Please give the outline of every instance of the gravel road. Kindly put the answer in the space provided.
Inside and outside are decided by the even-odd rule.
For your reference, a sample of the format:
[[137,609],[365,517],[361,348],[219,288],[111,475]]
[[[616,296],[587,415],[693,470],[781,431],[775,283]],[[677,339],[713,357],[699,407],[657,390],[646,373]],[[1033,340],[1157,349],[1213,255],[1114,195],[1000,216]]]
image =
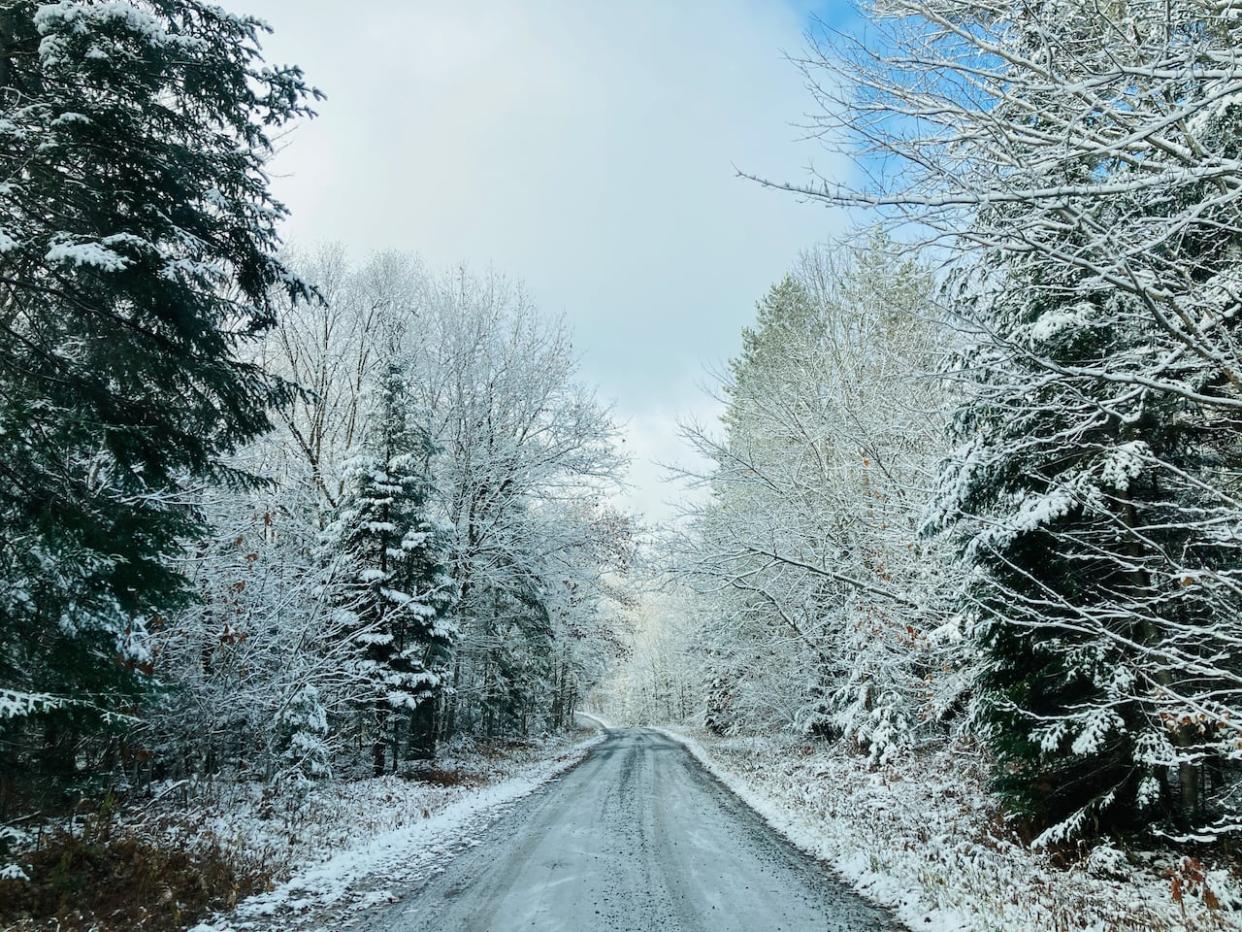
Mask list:
[[513,932],[532,929],[547,932],[778,932],[889,930],[899,928],[889,915],[867,903],[783,839],[701,767],[679,744],[654,731],[630,729],[611,731],[582,764],[545,787],[495,824],[479,844],[458,855],[441,871],[367,925],[376,932]]

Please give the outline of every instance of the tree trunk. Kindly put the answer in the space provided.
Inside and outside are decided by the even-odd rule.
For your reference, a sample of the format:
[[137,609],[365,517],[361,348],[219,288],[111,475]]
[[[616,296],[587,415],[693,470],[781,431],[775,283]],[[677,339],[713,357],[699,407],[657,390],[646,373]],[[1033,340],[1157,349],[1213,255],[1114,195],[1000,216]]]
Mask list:
[[388,743],[386,733],[391,710],[390,710],[384,698],[376,699],[375,708],[375,721],[376,735],[372,744],[373,775],[378,777],[383,775],[386,770],[387,747]]

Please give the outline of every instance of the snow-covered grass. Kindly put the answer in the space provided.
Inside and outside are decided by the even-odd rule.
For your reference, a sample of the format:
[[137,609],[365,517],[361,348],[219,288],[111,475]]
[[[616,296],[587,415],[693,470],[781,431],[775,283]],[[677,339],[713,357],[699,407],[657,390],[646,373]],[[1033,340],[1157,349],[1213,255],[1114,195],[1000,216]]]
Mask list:
[[914,930],[998,932],[1016,930],[1185,930],[1242,928],[1242,883],[1223,868],[1210,869],[1169,853],[1127,851],[1104,845],[1078,864],[1063,869],[1053,864],[1051,855],[1026,847],[1008,831],[989,802],[982,773],[968,761],[975,756],[947,746],[903,759],[881,769],[870,769],[866,759],[841,748],[778,737],[719,738],[677,727],[662,730],[685,745],[703,764],[779,831],[804,850],[827,863],[870,899],[891,909]]

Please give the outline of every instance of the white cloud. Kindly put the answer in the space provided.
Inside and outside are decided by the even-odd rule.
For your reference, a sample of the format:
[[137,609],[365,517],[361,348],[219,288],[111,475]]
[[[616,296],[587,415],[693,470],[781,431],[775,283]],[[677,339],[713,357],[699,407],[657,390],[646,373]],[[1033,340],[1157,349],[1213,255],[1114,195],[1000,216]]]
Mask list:
[[[433,265],[488,264],[524,278],[544,308],[565,313],[575,328],[585,371],[628,423],[636,457],[676,458],[675,413],[709,409],[694,386],[704,363],[717,363],[736,351],[738,329],[752,317],[754,303],[803,248],[832,234],[837,217],[735,177],[735,166],[777,178],[802,179],[812,158],[821,172],[832,175],[832,159],[798,138],[796,123],[809,102],[796,70],[781,55],[802,49],[803,12],[775,0],[598,3],[575,0],[404,2],[394,0],[230,0],[274,25],[268,58],[300,64],[328,95],[319,118],[294,133],[275,165],[277,192],[295,212],[288,233],[300,243],[339,239],[357,253],[380,248],[414,249]],[[630,503],[657,518],[667,514],[655,468],[637,463]]]

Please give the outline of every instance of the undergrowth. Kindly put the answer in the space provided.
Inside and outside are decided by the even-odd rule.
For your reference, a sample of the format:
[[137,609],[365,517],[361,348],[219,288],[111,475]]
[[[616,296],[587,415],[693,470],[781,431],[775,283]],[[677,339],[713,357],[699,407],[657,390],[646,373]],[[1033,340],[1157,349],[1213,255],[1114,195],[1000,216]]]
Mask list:
[[43,837],[35,847],[23,853],[17,862],[28,878],[0,880],[0,926],[14,930],[55,929],[64,932],[124,932],[128,930],[163,932],[177,931],[216,911],[229,908],[246,897],[269,888],[272,877],[262,864],[211,841],[197,843],[192,850],[173,848],[114,830],[111,806],[106,805],[85,820],[82,829],[63,829]]

